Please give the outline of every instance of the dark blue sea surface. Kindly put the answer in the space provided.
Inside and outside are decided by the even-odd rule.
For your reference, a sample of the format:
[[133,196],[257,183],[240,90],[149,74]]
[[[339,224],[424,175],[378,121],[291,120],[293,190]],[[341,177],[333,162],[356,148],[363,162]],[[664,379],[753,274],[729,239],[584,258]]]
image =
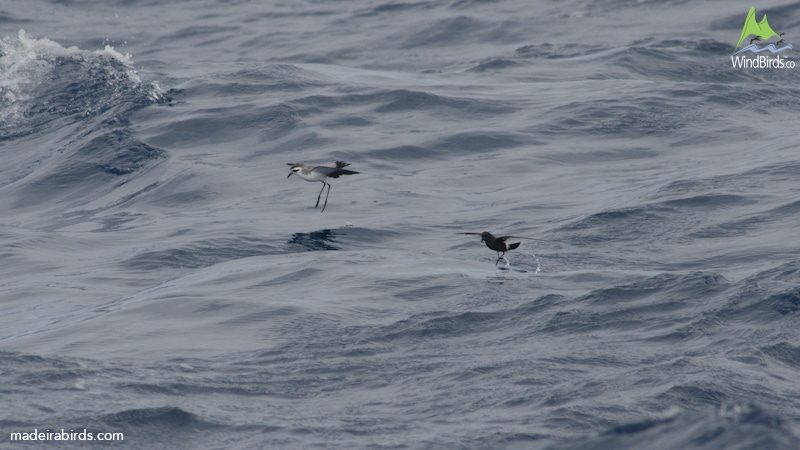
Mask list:
[[[800,449],[800,87],[800,68],[735,68],[731,60],[749,5],[718,0],[674,2],[614,0],[524,1],[298,1],[11,0],[0,4],[0,387],[0,448],[395,449]],[[343,160],[359,173],[334,179],[324,214],[314,203],[322,185],[290,177],[287,163],[326,164]],[[800,44],[800,5],[769,2],[755,5],[789,44]],[[44,432],[122,433],[123,441],[15,442],[15,433]],[[475,236],[456,233],[480,232],[531,237],[501,260]],[[794,66],[800,55],[789,49],[775,56]]]

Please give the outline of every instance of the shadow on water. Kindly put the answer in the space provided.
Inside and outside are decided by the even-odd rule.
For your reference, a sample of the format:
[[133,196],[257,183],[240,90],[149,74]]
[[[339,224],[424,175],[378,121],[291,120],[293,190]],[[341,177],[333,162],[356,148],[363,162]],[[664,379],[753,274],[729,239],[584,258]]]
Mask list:
[[[225,238],[204,239],[181,243],[162,249],[140,253],[130,258],[123,263],[128,269],[149,271],[167,268],[180,269],[199,269],[234,260],[259,256],[291,254],[305,252],[350,249],[373,245],[397,234],[390,231],[376,230],[354,227],[345,227],[337,229],[325,229],[306,233],[300,232],[293,234],[284,247],[267,237],[247,236],[233,236]],[[119,220],[126,220],[124,216]]]
[[310,251],[353,249],[368,247],[373,247],[390,239],[396,238],[398,235],[395,231],[346,226],[335,229],[326,229],[304,233],[300,232],[294,233],[288,243],[288,253]]
[[333,230],[325,229],[324,230],[314,231],[307,233],[295,233],[288,242],[288,244],[293,250],[299,247],[298,251],[340,250],[335,244],[334,246],[336,234]]

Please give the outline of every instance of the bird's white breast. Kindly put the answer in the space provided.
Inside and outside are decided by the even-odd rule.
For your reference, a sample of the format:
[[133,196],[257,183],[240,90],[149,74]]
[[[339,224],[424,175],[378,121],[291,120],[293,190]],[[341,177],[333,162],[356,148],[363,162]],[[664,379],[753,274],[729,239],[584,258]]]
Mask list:
[[322,181],[327,177],[323,174],[313,170],[306,172],[302,170],[296,174],[300,176],[300,177],[308,181]]

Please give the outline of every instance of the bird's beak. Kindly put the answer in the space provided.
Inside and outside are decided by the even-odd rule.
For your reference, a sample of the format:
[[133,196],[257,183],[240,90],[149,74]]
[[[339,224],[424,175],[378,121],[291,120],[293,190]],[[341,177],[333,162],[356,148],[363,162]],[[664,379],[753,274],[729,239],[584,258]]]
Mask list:
[[295,172],[291,172],[287,175],[287,179],[288,178]]

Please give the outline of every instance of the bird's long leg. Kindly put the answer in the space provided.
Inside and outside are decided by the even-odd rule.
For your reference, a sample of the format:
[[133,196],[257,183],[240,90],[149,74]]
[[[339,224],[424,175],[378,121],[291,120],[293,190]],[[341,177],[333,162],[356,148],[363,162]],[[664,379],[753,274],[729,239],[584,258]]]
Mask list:
[[499,251],[498,253],[499,257],[498,258],[495,265],[497,265],[498,264],[500,260],[504,259],[504,256],[505,252],[502,252],[502,255]]
[[325,188],[326,183],[323,181],[322,180],[323,186],[318,196],[317,202],[316,203],[315,208],[318,207],[320,201],[321,195],[323,191]]
[[[330,193],[330,189],[331,185],[327,183],[326,183],[328,187],[328,191],[326,195],[326,197],[323,208],[321,212],[324,212],[326,205],[327,205],[328,197]],[[324,185],[323,188],[324,190]]]

